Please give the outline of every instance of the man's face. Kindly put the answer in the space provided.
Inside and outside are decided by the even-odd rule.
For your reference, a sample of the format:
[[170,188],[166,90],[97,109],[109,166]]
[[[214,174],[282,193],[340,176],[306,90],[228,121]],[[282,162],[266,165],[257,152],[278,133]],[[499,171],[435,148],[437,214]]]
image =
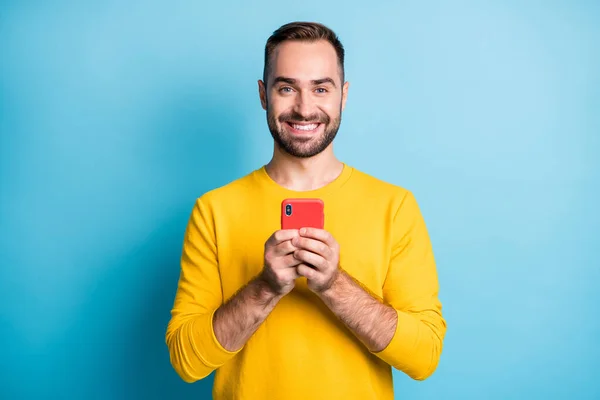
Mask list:
[[337,133],[341,122],[341,113],[345,105],[348,84],[343,85],[336,53],[332,45],[324,40],[315,42],[286,41],[277,46],[271,59],[270,72],[267,78],[267,87],[259,81],[259,88],[263,107],[267,112],[267,118],[269,129],[276,143],[287,153],[296,157],[307,158],[319,154],[331,144]]

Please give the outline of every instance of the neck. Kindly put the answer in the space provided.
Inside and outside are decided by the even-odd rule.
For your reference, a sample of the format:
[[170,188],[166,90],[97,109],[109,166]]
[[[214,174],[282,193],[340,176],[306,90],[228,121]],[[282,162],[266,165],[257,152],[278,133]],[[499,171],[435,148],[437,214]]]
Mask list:
[[342,171],[343,167],[343,163],[336,158],[333,152],[333,144],[318,155],[308,158],[302,158],[294,157],[284,152],[275,144],[273,156],[269,163],[265,167],[267,172],[271,178],[278,184],[290,190],[301,191],[316,190],[326,185],[336,179]]

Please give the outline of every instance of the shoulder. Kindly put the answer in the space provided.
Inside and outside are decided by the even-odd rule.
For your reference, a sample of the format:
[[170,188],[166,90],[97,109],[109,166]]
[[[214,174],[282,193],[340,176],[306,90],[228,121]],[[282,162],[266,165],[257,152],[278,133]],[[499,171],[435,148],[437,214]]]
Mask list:
[[243,198],[253,192],[255,187],[256,171],[254,170],[240,177],[221,186],[216,187],[205,192],[196,198],[196,204],[202,205],[210,210],[232,203],[234,204],[244,200]]
[[360,190],[364,191],[364,195],[367,196],[379,198],[394,199],[400,202],[408,196],[413,196],[410,190],[402,185],[385,180],[363,171],[356,168],[353,168],[352,176],[354,183],[355,190]]
[[351,190],[363,199],[363,204],[370,206],[388,210],[390,216],[396,216],[400,213],[414,215],[420,214],[420,208],[414,193],[408,188],[400,184],[391,182],[380,178],[360,170],[353,168],[352,177],[354,182]]
[[364,193],[365,201],[369,206],[384,209],[391,220],[399,222],[403,227],[402,229],[411,229],[410,226],[418,221],[422,221],[423,217],[420,206],[413,192],[404,186],[387,181],[361,171],[354,171],[356,174],[356,180],[358,184],[357,193]]

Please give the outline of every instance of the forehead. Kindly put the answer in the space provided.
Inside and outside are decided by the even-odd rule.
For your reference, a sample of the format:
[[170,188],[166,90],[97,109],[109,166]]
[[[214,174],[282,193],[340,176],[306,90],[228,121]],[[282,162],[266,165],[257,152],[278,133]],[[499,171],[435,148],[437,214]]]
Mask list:
[[313,42],[299,41],[287,41],[280,44],[276,47],[271,60],[271,77],[282,76],[305,81],[329,77],[337,81],[341,79],[337,55],[334,48],[329,42],[323,40]]

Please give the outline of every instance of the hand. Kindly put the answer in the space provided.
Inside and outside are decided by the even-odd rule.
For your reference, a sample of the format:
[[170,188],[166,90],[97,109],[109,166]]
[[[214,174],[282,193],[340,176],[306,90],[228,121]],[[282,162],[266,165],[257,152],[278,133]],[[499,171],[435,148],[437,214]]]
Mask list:
[[307,283],[309,288],[316,293],[322,293],[329,289],[339,276],[339,245],[332,236],[331,234],[324,230],[313,228],[303,228],[299,231],[299,235],[291,240],[292,245],[298,248],[294,253],[294,257],[302,262],[297,267],[298,274],[307,278]]
[[298,230],[278,230],[266,241],[264,253],[264,267],[259,278],[266,282],[275,294],[283,296],[290,292],[295,287],[295,279],[299,277],[295,267],[302,262],[294,257],[294,252],[296,248],[290,240],[298,236]]

